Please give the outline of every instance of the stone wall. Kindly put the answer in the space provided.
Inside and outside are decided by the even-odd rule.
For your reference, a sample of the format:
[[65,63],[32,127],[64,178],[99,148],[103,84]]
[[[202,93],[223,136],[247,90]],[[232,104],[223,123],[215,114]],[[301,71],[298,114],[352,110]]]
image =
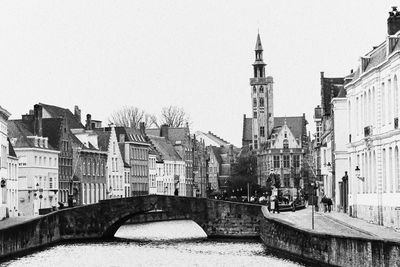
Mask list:
[[259,230],[260,222],[263,217],[261,210],[261,206],[259,205],[246,204],[208,199],[207,202],[208,221],[206,227],[203,227],[208,236],[213,237],[223,236],[224,237],[259,237],[260,233],[260,228]]
[[274,218],[265,218],[260,225],[260,234],[261,238],[266,245],[274,249],[284,251],[303,259],[335,266],[400,266],[400,244],[393,241],[374,238],[360,238],[323,234],[309,230],[296,228],[292,225],[284,221]]
[[59,218],[57,213],[53,213],[48,215],[30,220],[21,224],[11,226],[0,230],[0,258],[3,258],[19,252],[24,252],[43,246],[55,243],[61,240],[59,225]]
[[[0,258],[55,243],[62,240],[82,240],[108,238],[113,237],[118,228],[128,220],[137,223],[165,220],[176,220],[187,219],[192,220],[202,227],[208,236],[233,237],[259,237],[259,224],[262,217],[260,206],[248,204],[213,200],[202,198],[151,195],[147,196],[106,200],[99,203],[66,209],[50,213],[23,223],[6,228],[0,229]],[[151,212],[155,210],[164,212]]]

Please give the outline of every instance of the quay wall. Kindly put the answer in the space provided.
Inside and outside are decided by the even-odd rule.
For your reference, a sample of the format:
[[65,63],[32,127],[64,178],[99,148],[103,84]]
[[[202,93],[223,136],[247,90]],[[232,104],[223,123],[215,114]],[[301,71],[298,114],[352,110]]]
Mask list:
[[285,221],[275,218],[270,218],[266,217],[261,221],[260,228],[260,236],[265,245],[275,250],[288,253],[300,259],[321,263],[330,266],[400,266],[400,243],[393,240],[389,240],[371,237],[372,238],[362,238],[318,233],[312,230],[306,229],[300,229]]

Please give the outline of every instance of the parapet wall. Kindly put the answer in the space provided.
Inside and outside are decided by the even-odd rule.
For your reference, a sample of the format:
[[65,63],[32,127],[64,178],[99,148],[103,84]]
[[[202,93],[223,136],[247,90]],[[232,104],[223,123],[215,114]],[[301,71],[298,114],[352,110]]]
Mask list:
[[263,217],[260,205],[244,204],[232,202],[211,200],[210,198],[207,202],[208,221],[206,227],[202,226],[209,237],[216,237],[220,236],[227,237],[243,238],[256,237],[260,237],[260,222]]
[[59,225],[59,219],[58,214],[54,213],[48,215],[30,220],[20,224],[11,226],[0,230],[0,258],[3,258],[12,255],[16,253],[23,252],[43,246],[55,243],[61,240]]
[[311,230],[294,228],[294,226],[284,221],[274,218],[266,218],[261,221],[260,230],[260,234],[261,238],[266,245],[274,249],[284,251],[300,258],[335,266],[400,266],[400,243],[388,240],[373,238],[359,238],[344,236],[332,235],[317,233]]

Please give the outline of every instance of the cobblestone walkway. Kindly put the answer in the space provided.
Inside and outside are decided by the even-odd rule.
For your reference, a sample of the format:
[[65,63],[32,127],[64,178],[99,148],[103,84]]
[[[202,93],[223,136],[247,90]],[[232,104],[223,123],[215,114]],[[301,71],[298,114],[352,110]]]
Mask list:
[[[400,243],[400,233],[391,228],[381,226],[369,223],[361,219],[353,218],[343,213],[333,212],[329,213],[319,212],[314,212],[314,230],[317,232],[324,233],[347,236],[362,237],[378,237],[387,239],[391,239]],[[300,228],[307,229],[312,229],[312,216],[311,207],[308,208],[294,212],[282,212],[279,214],[268,213],[270,214],[266,216],[270,216],[284,220]]]

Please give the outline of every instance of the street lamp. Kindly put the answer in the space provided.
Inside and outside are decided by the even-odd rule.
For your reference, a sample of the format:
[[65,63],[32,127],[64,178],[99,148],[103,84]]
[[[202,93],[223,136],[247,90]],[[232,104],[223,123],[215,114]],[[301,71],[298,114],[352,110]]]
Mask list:
[[314,229],[314,194],[315,188],[316,190],[318,186],[317,185],[315,182],[311,182],[312,193],[311,195],[312,211],[312,229]]
[[363,182],[364,182],[365,178],[366,177],[361,177],[361,171],[359,167],[360,166],[356,166],[355,171],[355,176]]

